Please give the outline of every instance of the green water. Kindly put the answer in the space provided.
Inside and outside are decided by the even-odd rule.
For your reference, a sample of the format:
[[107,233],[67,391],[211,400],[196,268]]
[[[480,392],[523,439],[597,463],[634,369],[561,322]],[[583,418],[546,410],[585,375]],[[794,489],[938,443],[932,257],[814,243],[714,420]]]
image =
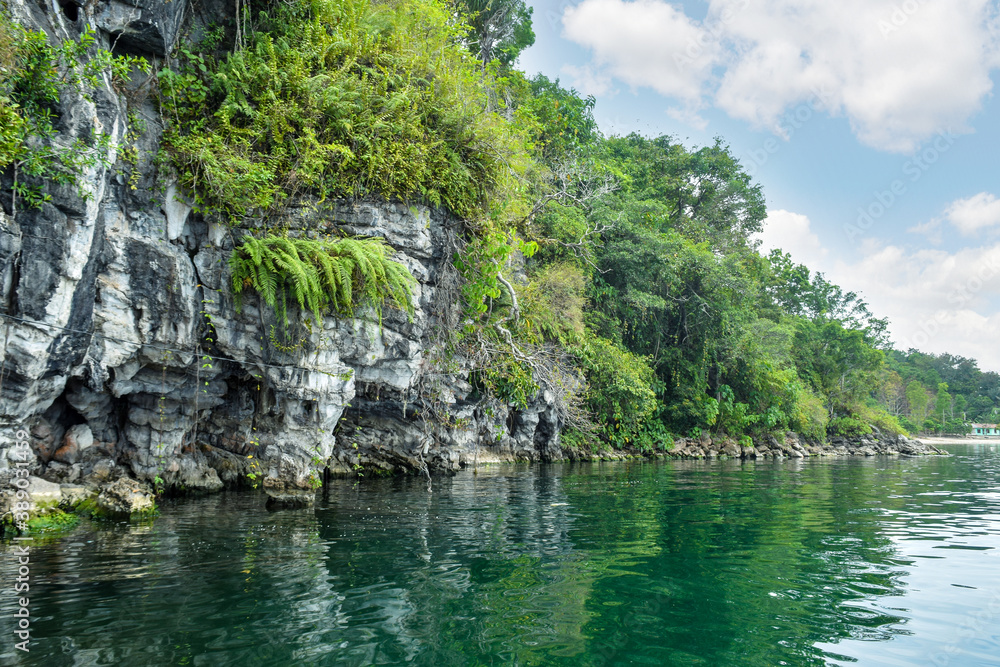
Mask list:
[[676,462],[497,468],[435,481],[431,492],[419,478],[338,484],[315,510],[266,513],[257,495],[245,494],[170,502],[151,525],[98,530],[84,526],[54,543],[33,548],[31,570],[32,645],[27,656],[13,649],[13,555],[3,546],[0,664],[69,665],[761,665],[1000,665],[1000,458],[996,446],[952,446],[953,457],[749,463]]

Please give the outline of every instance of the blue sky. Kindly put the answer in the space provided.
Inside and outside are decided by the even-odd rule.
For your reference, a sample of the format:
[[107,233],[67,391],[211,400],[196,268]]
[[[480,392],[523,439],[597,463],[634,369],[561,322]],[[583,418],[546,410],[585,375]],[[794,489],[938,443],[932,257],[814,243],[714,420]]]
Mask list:
[[770,214],[761,239],[765,248],[780,247],[844,287],[862,293],[878,314],[890,317],[896,345],[977,358],[983,368],[1000,371],[1000,108],[993,92],[1000,76],[999,0],[718,0],[675,2],[656,0],[533,1],[536,44],[521,55],[520,66],[529,73],[541,72],[598,99],[595,114],[605,134],[670,134],[689,146],[702,146],[720,136],[764,189]]

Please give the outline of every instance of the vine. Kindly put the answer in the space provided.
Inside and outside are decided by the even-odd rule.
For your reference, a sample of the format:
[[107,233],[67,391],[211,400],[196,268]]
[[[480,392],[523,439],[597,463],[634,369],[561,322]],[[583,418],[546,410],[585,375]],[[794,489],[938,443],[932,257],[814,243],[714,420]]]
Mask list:
[[146,59],[129,55],[119,56],[96,46],[96,33],[89,28],[76,40],[65,40],[53,46],[44,32],[25,29],[14,22],[0,9],[0,170],[10,168],[12,175],[12,207],[16,213],[17,199],[36,209],[52,199],[46,188],[51,186],[75,185],[80,196],[87,200],[92,196],[78,177],[85,169],[96,166],[110,167],[111,136],[92,131],[87,137],[76,137],[69,146],[61,146],[54,142],[59,133],[55,126],[55,113],[62,91],[69,89],[89,100],[90,91],[104,84],[104,77],[108,74],[113,89],[120,93],[134,68],[147,73],[151,69]]

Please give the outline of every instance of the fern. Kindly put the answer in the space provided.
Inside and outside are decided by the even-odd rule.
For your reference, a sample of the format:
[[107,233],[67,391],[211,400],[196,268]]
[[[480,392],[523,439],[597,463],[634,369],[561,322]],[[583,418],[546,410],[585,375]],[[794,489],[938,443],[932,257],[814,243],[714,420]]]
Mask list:
[[230,257],[232,287],[239,307],[242,294],[249,289],[256,291],[264,303],[271,307],[283,323],[288,326],[287,305],[290,296],[303,309],[311,311],[318,322],[322,321],[323,312],[328,310],[341,315],[351,315],[359,305],[372,305],[381,319],[381,307],[387,302],[409,313],[413,311],[411,296],[415,280],[406,267],[388,258],[393,250],[380,238],[348,238],[332,241],[293,239],[283,236],[269,235],[262,238],[247,237]]
[[447,205],[455,214],[479,224],[491,219],[499,206],[515,219],[514,209],[523,205],[518,176],[528,167],[528,137],[524,129],[505,119],[491,101],[493,76],[467,55],[464,30],[448,0],[414,0],[404,3],[363,0],[287,0],[255,15],[248,28],[246,47],[225,54],[181,48],[178,70],[166,69],[160,73],[161,102],[168,120],[162,158],[174,168],[183,187],[194,196],[198,210],[235,224],[279,210],[298,195],[325,197],[376,194],[387,199],[421,199],[432,205]]

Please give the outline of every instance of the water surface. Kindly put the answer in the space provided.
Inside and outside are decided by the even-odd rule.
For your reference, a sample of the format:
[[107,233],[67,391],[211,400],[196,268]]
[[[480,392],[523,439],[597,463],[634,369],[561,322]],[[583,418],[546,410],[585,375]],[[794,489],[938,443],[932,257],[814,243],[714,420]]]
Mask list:
[[493,468],[437,480],[401,479],[338,483],[315,510],[266,512],[260,495],[236,494],[167,502],[153,523],[100,529],[86,525],[50,544],[33,547],[31,571],[32,645],[28,655],[13,650],[13,557],[9,545],[1,547],[0,664],[61,665],[749,665],[995,666],[1000,664],[1000,461],[996,445],[949,446],[951,457],[769,462],[655,462]]

